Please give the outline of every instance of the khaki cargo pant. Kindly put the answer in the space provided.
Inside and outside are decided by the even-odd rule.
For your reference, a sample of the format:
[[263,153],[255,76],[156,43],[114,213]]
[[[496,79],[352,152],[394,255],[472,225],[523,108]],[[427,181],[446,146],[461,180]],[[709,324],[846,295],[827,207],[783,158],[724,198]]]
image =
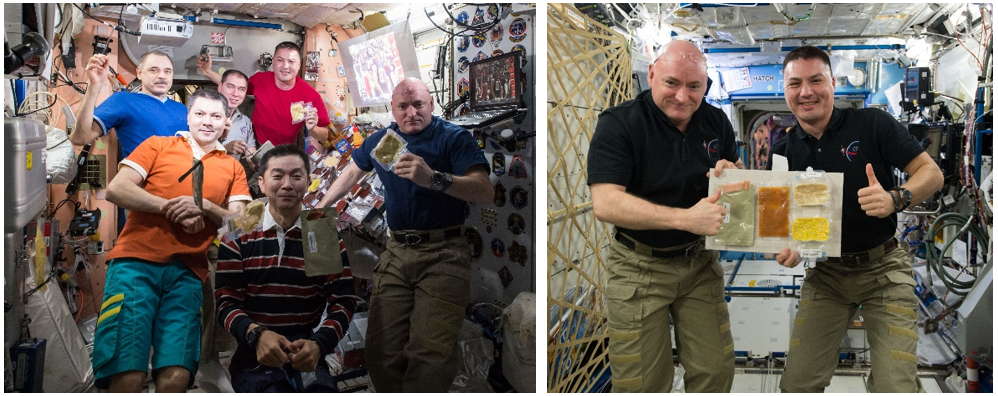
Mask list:
[[676,347],[680,361],[686,371],[684,378],[686,392],[730,392],[734,374],[734,347],[730,329],[728,310],[723,291],[723,273],[716,251],[703,250],[694,256],[662,259],[639,253],[613,240],[610,247],[608,262],[609,277],[606,291],[609,328],[609,360],[612,373],[612,388],[614,392],[670,392],[673,385],[674,367],[670,334],[670,315],[676,330]]
[[913,291],[915,284],[907,254],[899,248],[884,256],[882,247],[871,251],[872,262],[857,265],[823,262],[808,270],[801,291],[801,297],[788,353],[786,367],[779,386],[783,392],[823,392],[830,382],[838,363],[839,349],[850,321],[861,306],[867,336],[869,340],[872,369],[867,385],[870,392],[924,392],[917,376],[917,299]]
[[376,391],[381,393],[420,392],[448,392],[457,373],[460,355],[456,346],[470,297],[470,270],[471,254],[467,240],[463,235],[435,242],[406,245],[389,238],[387,247],[374,271],[374,286],[366,342],[365,359],[369,369],[370,379]]

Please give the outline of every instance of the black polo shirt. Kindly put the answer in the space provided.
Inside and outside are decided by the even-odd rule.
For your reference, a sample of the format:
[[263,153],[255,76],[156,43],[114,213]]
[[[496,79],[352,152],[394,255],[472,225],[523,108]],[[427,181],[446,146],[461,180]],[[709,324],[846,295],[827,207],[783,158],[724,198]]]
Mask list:
[[[645,90],[632,99],[601,113],[590,145],[588,163],[588,183],[610,183],[624,186],[627,192],[656,204],[677,208],[689,208],[708,195],[708,173],[720,158],[734,162],[738,160],[733,129],[725,113],[703,101],[693,115],[685,134],[672,125],[653,101],[650,90]],[[673,230],[632,230],[618,226],[620,231],[646,245],[656,248],[676,246],[695,241],[699,236],[685,231]]]
[[840,109],[836,108],[820,140],[806,133],[800,126],[796,126],[774,145],[771,151],[767,169],[771,169],[773,153],[787,157],[790,171],[804,171],[807,167],[828,172],[839,172],[844,173],[842,229],[842,253],[855,253],[869,250],[884,243],[895,235],[897,219],[896,213],[884,218],[867,216],[858,202],[858,190],[869,186],[865,164],[871,163],[878,181],[885,190],[895,187],[894,178],[890,166],[903,169],[923,151],[918,142],[909,134],[904,126],[887,113],[879,109]]

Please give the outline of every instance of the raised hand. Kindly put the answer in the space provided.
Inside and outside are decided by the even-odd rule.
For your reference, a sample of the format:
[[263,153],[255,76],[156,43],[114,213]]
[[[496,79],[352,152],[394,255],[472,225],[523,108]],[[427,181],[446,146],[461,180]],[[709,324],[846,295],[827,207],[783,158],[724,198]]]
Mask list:
[[888,216],[894,212],[894,200],[890,193],[883,188],[875,176],[872,165],[868,163],[866,166],[866,172],[870,186],[858,190],[858,202],[867,215],[872,217],[883,218]]

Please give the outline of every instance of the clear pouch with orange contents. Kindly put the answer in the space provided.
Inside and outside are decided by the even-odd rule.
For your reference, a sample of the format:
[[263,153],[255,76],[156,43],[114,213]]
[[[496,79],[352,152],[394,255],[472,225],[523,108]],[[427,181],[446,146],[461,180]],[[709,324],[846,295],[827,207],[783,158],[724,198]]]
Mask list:
[[758,236],[761,238],[785,238],[790,235],[790,185],[783,183],[768,183],[758,188]]

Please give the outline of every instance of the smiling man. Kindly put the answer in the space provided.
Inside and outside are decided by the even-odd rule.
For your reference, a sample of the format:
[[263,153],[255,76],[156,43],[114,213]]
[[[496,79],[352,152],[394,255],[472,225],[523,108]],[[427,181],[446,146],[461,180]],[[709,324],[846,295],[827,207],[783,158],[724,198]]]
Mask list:
[[[842,256],[830,258],[809,269],[801,289],[801,297],[780,388],[784,392],[821,392],[829,385],[838,362],[839,346],[854,315],[861,305],[870,348],[872,370],[868,382],[870,392],[924,392],[917,377],[918,303],[913,291],[915,283],[907,253],[899,248],[896,237],[897,213],[914,203],[922,202],[943,186],[942,171],[901,123],[880,109],[839,109],[834,107],[835,82],[827,53],[815,47],[805,46],[792,50],[784,60],[785,101],[799,124],[773,145],[767,167],[771,168],[773,154],[787,157],[790,171],[803,171],[808,168],[844,173],[842,220]],[[795,267],[801,262],[799,253],[788,248],[775,257],[782,266]],[[904,185],[894,186],[893,167],[904,170],[909,177]]]
[[613,392],[669,392],[672,388],[674,367],[670,334],[670,316],[675,326],[676,348],[685,370],[686,392],[729,392],[734,376],[734,352],[727,307],[723,297],[722,271],[715,251],[704,250],[704,235],[716,235],[726,211],[715,203],[720,195],[708,194],[708,170],[743,166],[737,154],[733,129],[725,114],[703,101],[708,87],[706,58],[691,42],[675,41],[665,45],[661,53],[649,67],[648,82],[651,89],[600,114],[589,152],[588,179],[593,197],[593,209],[598,220],[615,225],[615,240],[611,242],[607,266],[610,273],[606,288],[609,317],[609,350]]
[[[336,385],[323,358],[333,351],[347,329],[359,298],[354,293],[352,276],[342,240],[321,242],[338,243],[343,265],[342,273],[317,276],[306,276],[301,220],[302,201],[309,184],[309,165],[305,151],[292,145],[280,145],[263,155],[259,183],[268,199],[261,225],[234,239],[225,238],[220,247],[216,279],[217,319],[240,343],[229,367],[235,392],[336,392]],[[315,373],[303,377],[302,372]]]
[[[396,86],[392,95],[392,112],[395,123],[370,135],[352,154],[352,161],[330,186],[318,207],[327,207],[337,202],[369,172],[374,169],[384,185],[387,223],[391,230],[385,251],[374,272],[374,285],[368,327],[365,357],[374,389],[379,392],[447,392],[457,372],[459,352],[457,342],[470,294],[470,269],[471,257],[463,227],[465,202],[492,203],[494,193],[488,175],[488,164],[483,152],[470,132],[432,115],[434,104],[426,84],[416,78],[406,78]],[[406,143],[409,153],[402,155],[391,171],[375,164],[371,154],[389,130],[394,128]]]
[[[247,94],[254,95],[256,99],[252,119],[256,139],[260,144],[269,141],[274,145],[294,143],[303,127],[310,136],[323,143],[328,137],[330,120],[323,101],[318,92],[297,75],[301,67],[301,49],[293,42],[282,42],[275,47],[272,66],[273,71],[259,71],[249,78]],[[210,54],[198,60],[198,68],[202,74],[217,84],[221,84],[222,76],[211,69],[212,65]],[[301,118],[299,113],[306,110],[305,103],[312,105]]]
[[151,137],[141,144],[120,164],[118,172],[107,188],[107,200],[128,210],[130,214],[114,248],[110,252],[104,295],[96,330],[93,364],[97,386],[115,392],[141,392],[149,365],[151,348],[156,390],[160,392],[184,392],[190,385],[197,369],[200,341],[202,285],[208,273],[207,249],[215,237],[224,216],[239,212],[250,199],[242,166],[228,155],[217,140],[223,131],[228,110],[226,100],[218,91],[201,89],[190,96],[188,128],[171,137]]
[[121,151],[121,158],[128,157],[137,146],[151,136],[173,136],[176,132],[185,130],[184,118],[188,115],[184,105],[169,98],[168,94],[173,82],[173,62],[169,55],[160,51],[149,51],[140,58],[136,71],[136,76],[141,82],[141,91],[137,93],[116,92],[95,108],[97,97],[108,81],[110,63],[106,55],[98,54],[91,57],[86,68],[89,85],[77,115],[77,122],[70,138],[71,142],[76,145],[85,145],[115,129]]

